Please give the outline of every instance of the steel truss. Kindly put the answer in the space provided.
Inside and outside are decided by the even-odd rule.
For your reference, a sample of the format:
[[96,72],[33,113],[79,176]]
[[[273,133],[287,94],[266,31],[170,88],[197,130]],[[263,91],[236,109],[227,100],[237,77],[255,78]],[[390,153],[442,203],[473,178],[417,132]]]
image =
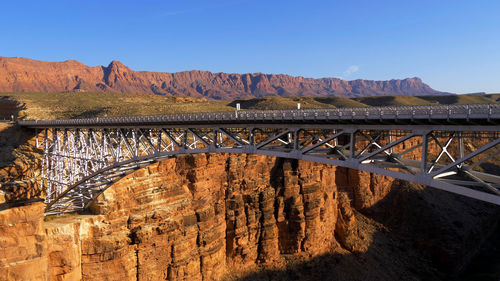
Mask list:
[[60,214],[84,209],[101,193],[119,179],[140,168],[175,155],[201,153],[246,153],[305,160],[366,171],[426,185],[469,197],[500,205],[500,167],[496,165],[500,160],[500,132],[480,126],[439,126],[423,125],[407,126],[385,125],[281,125],[277,124],[241,125],[210,125],[167,127],[91,128],[48,128],[39,133],[37,143],[44,148],[41,183],[46,189],[46,214]]

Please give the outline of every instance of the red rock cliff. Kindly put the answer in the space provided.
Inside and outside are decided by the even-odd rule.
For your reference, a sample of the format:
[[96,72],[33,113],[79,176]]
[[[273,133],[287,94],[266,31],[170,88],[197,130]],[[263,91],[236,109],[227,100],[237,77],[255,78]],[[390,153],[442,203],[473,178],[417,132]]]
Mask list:
[[[364,280],[370,276],[393,281],[399,277],[436,279],[439,275],[434,268],[440,260],[459,261],[487,235],[488,226],[495,222],[497,216],[494,211],[475,204],[459,203],[465,199],[431,190],[426,194],[433,199],[424,199],[409,195],[408,190],[399,190],[400,184],[388,178],[320,164],[252,155],[202,154],[169,159],[139,170],[116,183],[101,196],[91,208],[93,215],[61,217],[43,223],[41,203],[7,209],[0,211],[0,229],[3,239],[0,244],[4,250],[0,255],[0,273],[8,280],[147,280],[213,280],[241,278],[268,280],[321,280],[328,277],[337,280]],[[406,234],[403,240],[390,233],[385,226],[359,213],[359,210],[375,210],[391,192],[391,199],[403,193],[408,202],[401,198],[388,203],[401,202],[385,212],[400,227],[423,226],[430,236],[422,234],[410,242],[404,242],[413,235]],[[434,210],[435,203],[447,202],[443,208],[454,210],[449,215],[456,221],[441,221],[443,216]],[[438,260],[431,264],[415,249],[414,240],[417,248],[431,252],[431,257]],[[458,221],[466,222],[460,229],[449,227]],[[430,201],[431,205],[419,206],[423,201]],[[409,202],[412,208],[408,209],[403,206]],[[290,267],[293,272],[281,271]],[[259,264],[262,271],[256,271]]]
[[0,57],[0,92],[54,92],[77,91],[133,93],[149,93],[181,96],[206,97],[216,99],[225,99],[248,98],[266,96],[342,96],[349,97],[375,95],[400,95],[435,94],[440,92],[434,90],[417,78],[409,78],[401,80],[380,81],[362,80],[346,81],[336,78],[324,78],[318,79],[261,73],[247,74],[214,73],[196,70],[173,73],[134,71],[117,61],[113,61],[107,66],[89,67],[77,61],[51,62],[39,61],[23,58],[12,58]]

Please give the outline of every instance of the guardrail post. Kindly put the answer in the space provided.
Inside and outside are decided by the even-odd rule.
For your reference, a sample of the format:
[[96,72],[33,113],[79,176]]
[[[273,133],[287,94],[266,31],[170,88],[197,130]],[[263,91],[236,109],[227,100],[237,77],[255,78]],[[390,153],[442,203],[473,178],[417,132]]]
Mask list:
[[218,129],[212,129],[213,137],[214,135],[213,139],[212,144],[215,149],[219,147],[217,138],[218,134]]
[[293,143],[294,148],[293,149],[297,151],[299,148],[298,131],[300,130],[295,130],[293,131],[294,137],[293,136],[294,145]]
[[428,148],[428,138],[429,132],[424,132],[426,133],[422,134],[422,151],[420,171],[421,174],[425,174],[427,169],[427,164],[428,152],[427,154]]
[[349,158],[352,159],[355,157],[355,145],[356,141],[355,139],[356,135],[356,131],[354,130],[350,135],[350,153]]
[[255,145],[254,134],[254,128],[252,127],[250,128],[249,129],[249,138],[250,146],[254,146]]

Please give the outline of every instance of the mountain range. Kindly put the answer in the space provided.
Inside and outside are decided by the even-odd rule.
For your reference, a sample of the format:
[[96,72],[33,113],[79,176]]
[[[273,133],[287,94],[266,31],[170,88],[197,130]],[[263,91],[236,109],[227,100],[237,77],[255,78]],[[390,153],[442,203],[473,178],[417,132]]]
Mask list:
[[351,97],[393,95],[419,95],[442,94],[428,86],[419,78],[394,79],[388,81],[358,80],[348,81],[337,78],[308,78],[279,74],[249,73],[245,74],[214,73],[206,71],[195,70],[172,73],[162,72],[135,71],[118,61],[113,61],[107,66],[98,66],[92,67],[75,60],[69,60],[61,62],[51,62],[34,60],[26,58],[14,58],[0,57],[0,92],[107,92],[130,93],[143,93],[178,96],[202,97],[225,100],[271,96],[328,96]]

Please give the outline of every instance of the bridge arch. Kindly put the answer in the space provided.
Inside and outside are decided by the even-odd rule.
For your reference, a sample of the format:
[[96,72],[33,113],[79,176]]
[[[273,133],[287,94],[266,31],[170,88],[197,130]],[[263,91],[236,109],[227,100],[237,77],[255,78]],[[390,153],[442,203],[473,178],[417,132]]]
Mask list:
[[[138,169],[147,167],[148,165],[180,155],[200,154],[209,152],[193,152],[190,151],[183,154],[165,153],[157,155],[152,155],[140,158],[134,161],[130,160],[119,162],[95,172],[90,175],[83,178],[78,182],[69,187],[51,201],[47,203],[46,210],[46,214],[56,214],[63,213],[54,210],[52,206],[56,204],[73,192],[80,194],[88,193],[82,196],[90,198],[81,204],[81,208],[76,208],[66,211],[71,212],[81,209],[86,209],[90,203],[114,183]],[[447,184],[443,182],[434,180],[430,181],[422,177],[407,176],[407,174],[403,173],[394,172],[384,169],[362,165],[352,169],[369,172],[394,178],[426,185],[439,189],[499,205],[496,197],[484,192],[476,192],[465,187]],[[93,190],[89,189],[81,189],[81,186],[90,181],[101,176],[106,176],[109,182],[100,184],[97,189]],[[290,156],[281,158],[309,161],[324,164],[333,164],[328,161],[320,159],[304,159],[301,157]],[[257,152],[256,155],[279,157],[273,153],[261,152]],[[114,173],[117,169],[123,172],[123,168],[129,172]],[[222,152],[223,153],[246,154],[241,152]],[[350,165],[338,165],[339,167],[351,168]],[[220,152],[211,152],[209,153],[222,153]]]

